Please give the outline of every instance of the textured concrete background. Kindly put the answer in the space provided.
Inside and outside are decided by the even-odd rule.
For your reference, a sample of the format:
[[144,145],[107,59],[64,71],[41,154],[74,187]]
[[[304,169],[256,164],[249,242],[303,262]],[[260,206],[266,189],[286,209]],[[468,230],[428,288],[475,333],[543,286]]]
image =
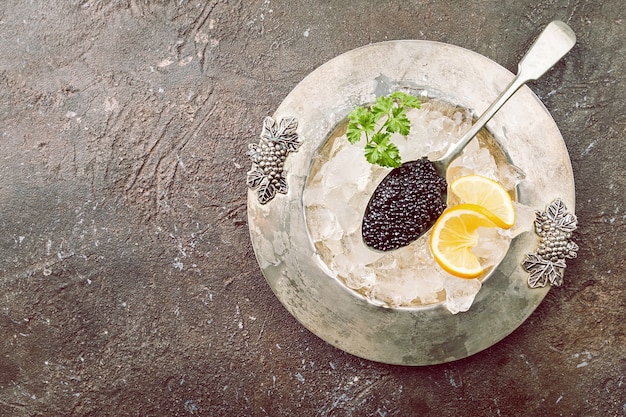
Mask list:
[[[407,1],[199,0],[195,1],[83,0],[28,1],[2,0],[0,8],[0,416],[538,416],[626,416],[625,243],[626,21],[623,0]],[[534,35],[553,18],[568,22],[578,35],[579,44],[554,70],[530,86],[546,105],[564,135],[576,176],[579,256],[568,264],[565,287],[552,290],[534,314],[514,333],[486,351],[455,363],[421,368],[396,367],[365,361],[337,350],[301,327],[284,309],[264,281],[252,252],[246,221],[247,144],[258,140],[262,121],[306,74],[336,55],[368,43],[392,39],[426,39],[452,43],[481,53],[512,71]]]

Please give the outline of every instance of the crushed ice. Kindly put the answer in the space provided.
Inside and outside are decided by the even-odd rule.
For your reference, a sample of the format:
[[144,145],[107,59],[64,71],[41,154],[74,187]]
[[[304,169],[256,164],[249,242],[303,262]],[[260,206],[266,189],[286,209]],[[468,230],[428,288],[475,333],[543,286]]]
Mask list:
[[[361,293],[375,303],[393,307],[415,307],[443,303],[452,314],[469,310],[482,284],[480,279],[460,279],[447,274],[434,261],[428,245],[428,234],[407,246],[391,252],[374,251],[363,243],[360,230],[363,213],[373,191],[389,170],[369,164],[363,156],[362,146],[350,145],[344,135],[335,137],[330,149],[316,160],[303,195],[308,230],[322,260],[331,272],[348,287]],[[399,149],[404,161],[443,152],[470,127],[471,117],[468,112],[441,101],[430,100],[423,103],[421,110],[411,110],[408,115],[413,129],[407,139],[398,135],[392,139]],[[480,146],[478,140],[473,140],[449,169],[449,182],[460,176],[476,173],[497,180],[508,189],[513,189],[523,178],[523,173],[511,165],[497,164],[489,150]],[[531,229],[534,212],[515,202],[517,218],[516,225],[510,230],[488,229],[480,230],[479,245],[473,250],[487,270],[495,267],[505,256],[512,238],[520,232]]]

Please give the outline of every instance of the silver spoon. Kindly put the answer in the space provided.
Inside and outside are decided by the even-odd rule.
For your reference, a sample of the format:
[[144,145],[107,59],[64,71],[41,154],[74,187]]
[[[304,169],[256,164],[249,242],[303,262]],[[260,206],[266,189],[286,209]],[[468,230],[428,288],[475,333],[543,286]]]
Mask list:
[[[429,161],[424,158],[420,160],[407,162],[391,171],[379,185],[372,195],[365,212],[362,227],[363,239],[367,246],[379,250],[393,250],[407,245],[418,238],[429,230],[445,207],[446,175],[448,167],[462,152],[465,147],[517,90],[529,81],[538,79],[558,62],[576,44],[576,37],[571,28],[561,21],[552,21],[542,32],[518,64],[518,73],[509,85],[487,109],[460,140],[451,146],[441,158]],[[406,202],[398,200],[397,195],[384,189],[403,176],[410,175],[410,170],[416,176],[411,196],[412,201],[418,205],[416,213],[403,206]],[[415,171],[412,167],[418,166]]]

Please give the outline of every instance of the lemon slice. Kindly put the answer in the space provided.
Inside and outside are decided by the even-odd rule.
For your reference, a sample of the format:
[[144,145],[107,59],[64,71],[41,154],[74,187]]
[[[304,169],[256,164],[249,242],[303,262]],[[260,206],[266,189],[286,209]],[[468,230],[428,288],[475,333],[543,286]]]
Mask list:
[[515,213],[510,195],[499,183],[488,178],[478,175],[468,175],[457,179],[450,184],[451,191],[461,199],[464,203],[477,205],[482,207],[493,213],[496,217],[495,221],[498,226],[505,229],[512,227],[515,221]]
[[482,227],[497,228],[496,218],[491,212],[480,206],[472,204],[461,204],[445,210],[434,225],[430,237],[430,249],[437,263],[447,272],[461,278],[474,278],[482,274],[484,270],[481,266],[478,258],[470,251],[478,242],[478,229]]

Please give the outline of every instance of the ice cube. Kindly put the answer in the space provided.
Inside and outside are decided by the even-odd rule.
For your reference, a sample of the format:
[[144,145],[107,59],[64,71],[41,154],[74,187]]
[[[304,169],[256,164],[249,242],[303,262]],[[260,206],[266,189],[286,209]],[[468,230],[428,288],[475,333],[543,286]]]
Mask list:
[[492,155],[488,150],[480,147],[478,141],[474,140],[469,142],[462,154],[462,155],[452,162],[450,166],[451,171],[453,174],[449,180],[450,181],[459,177],[472,174],[478,174],[498,181],[498,168]]
[[336,218],[331,211],[324,207],[320,206],[313,206],[308,208],[307,213],[307,222],[312,241],[336,240],[341,238],[343,232]]
[[397,284],[391,284],[387,281],[381,281],[381,276],[379,275],[375,286],[373,286],[370,292],[370,297],[378,301],[381,301],[391,307],[396,307],[402,305],[402,296],[398,289]]
[[427,305],[442,301],[439,299],[439,295],[443,290],[444,281],[442,273],[439,272],[434,265],[427,265],[421,268],[413,270],[412,278],[415,288],[415,304],[419,303],[421,305]]
[[360,233],[356,233],[354,234],[344,236],[342,240],[343,246],[343,252],[347,259],[352,263],[366,265],[374,263],[384,256],[385,252],[376,251],[369,248],[365,244]]
[[499,228],[486,228],[482,227],[477,230],[478,235],[477,244],[471,251],[480,259],[480,263],[483,268],[487,268],[499,264],[506,254],[508,250],[510,242],[509,238],[502,235]]
[[417,240],[412,244],[408,246],[412,252],[412,259],[407,260],[407,264],[411,265],[417,269],[423,269],[428,268],[435,265],[435,261],[430,250],[428,242],[429,240],[429,235],[425,234]]
[[360,212],[348,204],[344,204],[340,205],[333,205],[333,212],[339,223],[343,231],[346,235],[355,233],[360,232],[360,228],[362,216],[362,211]]
[[385,272],[390,270],[394,270],[398,268],[398,262],[396,258],[393,253],[385,254],[374,262],[370,264],[371,267],[382,272]]
[[516,215],[515,222],[513,226],[509,229],[503,232],[507,237],[512,238],[524,232],[534,230],[535,210],[529,206],[518,202],[513,201],[513,205]]
[[350,234],[355,232],[360,227],[362,216],[364,209],[359,210],[350,203],[350,196],[346,196],[346,191],[351,188],[347,185],[335,188],[324,188],[324,193],[321,202],[333,215],[341,227],[344,234]]
[[370,268],[363,265],[353,265],[353,267],[346,271],[344,277],[347,287],[357,290],[364,290],[368,291],[375,285],[376,281],[376,273]]
[[472,304],[476,295],[480,289],[482,285],[478,279],[466,279],[447,276],[444,284],[446,295],[445,307],[453,314],[468,311]]
[[323,197],[324,193],[323,188],[319,185],[309,184],[305,189],[303,193],[303,204],[307,209],[312,206],[324,205]]
[[[364,156],[363,149],[355,146],[347,146],[339,151],[327,164],[327,168],[324,172],[322,183],[325,188],[329,190],[336,189],[342,190],[345,197],[349,196],[357,190],[363,190],[369,181],[371,166]],[[338,140],[345,140],[347,143],[347,139],[342,137]]]
[[442,301],[440,298],[440,294],[444,289],[444,277],[442,273],[437,270],[433,264],[427,266],[419,271],[419,293],[418,295],[421,305],[430,305]]
[[513,190],[519,183],[525,179],[525,173],[518,167],[514,165],[510,164],[503,164],[498,167],[498,177],[496,178],[501,185],[507,190]]

